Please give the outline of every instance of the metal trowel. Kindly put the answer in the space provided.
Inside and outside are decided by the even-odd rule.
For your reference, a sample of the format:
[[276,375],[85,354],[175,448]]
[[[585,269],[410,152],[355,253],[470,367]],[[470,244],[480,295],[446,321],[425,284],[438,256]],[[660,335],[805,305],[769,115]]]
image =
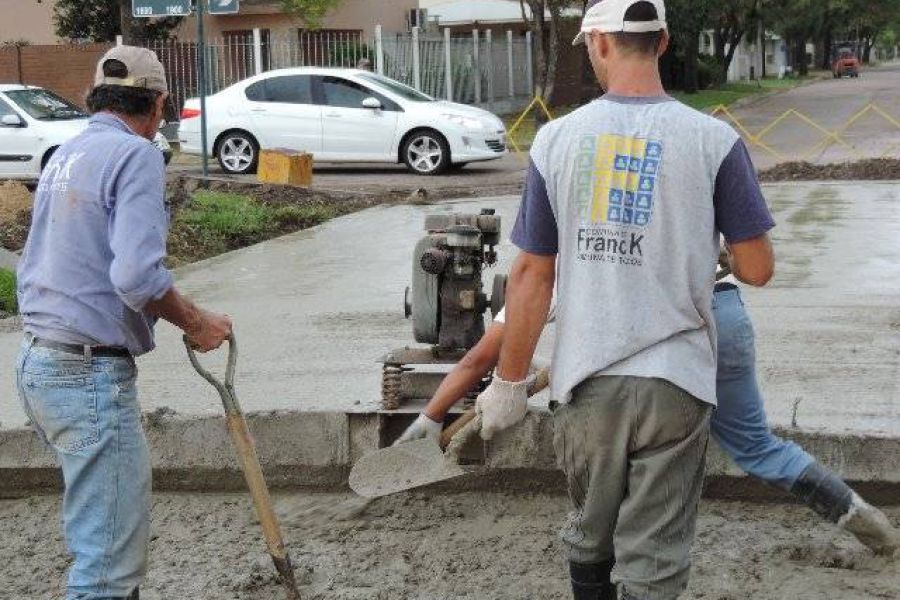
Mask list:
[[[360,458],[352,468],[349,478],[349,485],[354,492],[365,498],[376,498],[454,478],[467,473],[457,464],[458,451],[445,452],[441,450],[451,444],[457,449],[469,438],[480,431],[480,425],[466,427],[477,417],[474,407],[466,411],[441,433],[440,445],[429,439],[421,439],[377,450]],[[529,387],[529,397],[545,389],[549,382],[548,369],[540,369]]]

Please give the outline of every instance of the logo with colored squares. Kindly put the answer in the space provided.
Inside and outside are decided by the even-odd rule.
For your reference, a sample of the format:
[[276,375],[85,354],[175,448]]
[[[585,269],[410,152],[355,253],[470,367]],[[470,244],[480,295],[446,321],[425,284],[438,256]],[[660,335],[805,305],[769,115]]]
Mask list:
[[[583,155],[577,160],[576,195],[587,219],[594,223],[618,224],[643,228],[650,224],[658,175],[662,158],[663,147],[659,141],[615,135],[602,135],[584,138],[580,144]],[[592,164],[587,164],[588,155],[592,158]]]

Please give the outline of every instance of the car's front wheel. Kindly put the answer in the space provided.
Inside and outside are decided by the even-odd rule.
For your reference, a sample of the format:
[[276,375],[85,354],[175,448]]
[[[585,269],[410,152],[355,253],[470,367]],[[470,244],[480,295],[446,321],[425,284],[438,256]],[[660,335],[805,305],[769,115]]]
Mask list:
[[450,149],[448,143],[440,133],[432,130],[420,130],[413,133],[406,138],[401,151],[403,160],[411,172],[421,175],[436,175],[445,172],[450,165]]
[[246,174],[255,172],[258,163],[259,145],[251,135],[242,131],[235,131],[224,134],[219,141],[216,154],[219,164],[225,172],[232,174]]

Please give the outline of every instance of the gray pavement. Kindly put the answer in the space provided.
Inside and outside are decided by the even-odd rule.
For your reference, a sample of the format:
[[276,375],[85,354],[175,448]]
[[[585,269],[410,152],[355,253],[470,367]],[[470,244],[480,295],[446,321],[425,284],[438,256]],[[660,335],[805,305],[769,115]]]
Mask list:
[[884,67],[864,69],[859,79],[827,79],[753,101],[731,111],[751,134],[756,135],[791,108],[807,117],[828,131],[838,131],[869,104],[875,104],[895,122],[871,110],[842,132],[843,143],[836,141],[826,146],[818,143],[827,138],[826,133],[794,114],[786,118],[760,140],[776,152],[774,154],[748,141],[756,167],[765,169],[785,160],[807,160],[818,163],[836,163],[863,158],[878,158],[887,153],[894,157],[900,156],[900,106],[896,100],[900,95],[900,66],[893,65]]
[[[378,406],[381,367],[375,360],[385,351],[411,342],[411,327],[402,314],[403,289],[410,282],[411,252],[426,213],[496,207],[504,220],[504,235],[508,234],[518,202],[515,196],[430,206],[379,207],[334,220],[321,226],[187,267],[177,272],[179,287],[203,304],[234,315],[241,351],[237,388],[246,410],[366,411]],[[780,267],[771,288],[745,292],[757,328],[761,377],[772,422],[789,428],[794,417],[802,430],[900,437],[900,189],[893,183],[846,184],[787,184],[766,186],[766,192],[780,225],[774,232]],[[166,406],[183,414],[212,416],[221,413],[218,397],[189,367],[177,332],[165,323],[159,327],[159,350],[139,361],[142,402],[146,411]],[[12,369],[0,371],[0,420],[5,428],[21,426],[26,421],[15,399]],[[20,334],[0,333],[0,363],[13,366]],[[499,249],[503,271],[515,252],[506,240]],[[552,329],[542,342],[542,353],[548,354]],[[221,355],[208,358],[212,365]]]

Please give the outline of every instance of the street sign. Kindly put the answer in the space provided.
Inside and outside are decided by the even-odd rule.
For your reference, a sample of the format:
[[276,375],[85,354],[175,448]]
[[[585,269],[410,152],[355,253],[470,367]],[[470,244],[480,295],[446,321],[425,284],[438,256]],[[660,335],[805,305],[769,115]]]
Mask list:
[[239,0],[208,0],[208,10],[209,14],[217,15],[226,14],[235,14],[239,12]]
[[186,16],[191,14],[191,0],[132,0],[132,13],[134,17],[156,17],[179,16]]

